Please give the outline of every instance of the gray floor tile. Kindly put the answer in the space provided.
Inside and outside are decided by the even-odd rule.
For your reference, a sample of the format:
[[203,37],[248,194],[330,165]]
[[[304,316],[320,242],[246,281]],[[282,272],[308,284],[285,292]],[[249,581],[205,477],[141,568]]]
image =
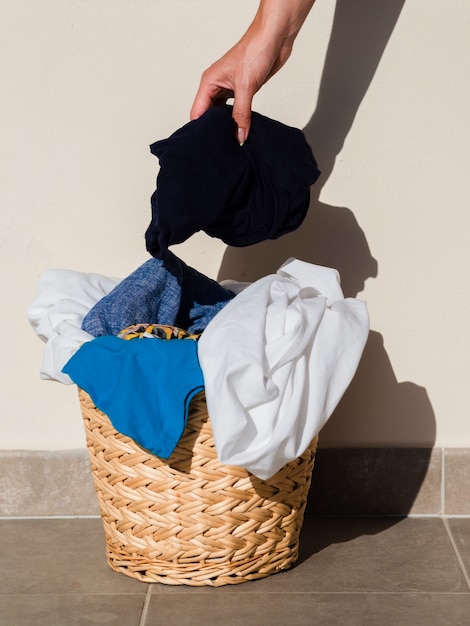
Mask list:
[[455,541],[455,543],[461,557],[468,576],[470,577],[470,518],[450,518],[448,522],[449,527]]
[[408,518],[399,520],[371,518],[367,519],[343,518],[338,520],[319,519],[305,526],[300,564],[292,571],[305,590],[324,591],[372,591],[395,592],[409,591],[424,592],[466,592],[468,588],[442,520],[434,518]]
[[146,593],[147,585],[115,572],[108,566],[105,555],[105,539],[100,519],[31,519],[29,520],[0,520],[0,556],[2,566],[0,570],[0,595],[11,594],[108,594]]
[[342,624],[349,626],[402,626],[406,625],[421,626],[468,626],[470,611],[470,594],[317,594],[279,593],[268,597],[263,594],[254,594],[241,598],[218,588],[209,603],[206,594],[178,595],[152,595],[146,625],[153,626],[253,626],[335,626]]
[[[467,592],[468,588],[444,526],[441,520],[431,518],[421,519],[331,518],[306,519],[301,537],[301,551],[298,563],[291,570],[256,581],[224,587],[227,593],[332,592]],[[153,585],[151,594],[192,593],[209,593],[217,591],[211,588],[173,587],[165,585]]]
[[[312,626],[378,626],[448,626],[469,626],[470,592],[443,522],[437,518],[312,518],[306,520],[301,538],[301,553],[298,563],[292,570],[257,581],[222,588],[150,585],[151,594],[145,626],[239,626]],[[93,624],[120,624],[126,626],[139,626],[148,585],[113,572],[105,560],[103,531],[100,519],[43,519],[39,520],[0,520],[0,626],[71,626]],[[464,564],[470,569],[470,518],[447,520]]]
[[116,596],[108,595],[104,596],[96,595],[92,596],[44,595],[28,595],[24,596],[0,596],[0,626],[81,626],[101,624],[127,626],[139,626],[145,596],[130,595]]

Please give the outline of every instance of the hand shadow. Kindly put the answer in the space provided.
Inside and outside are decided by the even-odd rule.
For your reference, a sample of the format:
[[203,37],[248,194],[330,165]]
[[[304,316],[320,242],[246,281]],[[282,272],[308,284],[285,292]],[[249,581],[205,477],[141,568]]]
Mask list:
[[[362,100],[368,89],[399,16],[405,0],[337,0],[332,29],[315,110],[304,131],[318,161],[322,174],[312,189],[310,209],[305,221],[297,231],[279,239],[244,248],[227,248],[223,257],[218,278],[252,281],[277,270],[288,257],[295,257],[312,263],[338,268],[345,297],[355,297],[364,288],[365,280],[378,276],[378,263],[371,254],[366,237],[350,208],[327,205],[319,200],[320,192],[330,176]],[[378,331],[371,331],[357,375],[322,433],[328,440],[343,441],[351,447],[351,433],[354,446],[360,447],[361,436],[354,437],[354,433],[367,433],[367,441],[383,442],[383,431],[390,432],[392,423],[396,436],[391,444],[387,438],[386,446],[395,445],[402,448],[421,447],[418,463],[410,455],[404,457],[403,478],[407,474],[407,458],[414,478],[405,485],[405,494],[399,493],[401,514],[409,512],[426,474],[435,437],[435,418],[426,390],[411,382],[398,382]],[[340,494],[340,484],[333,495],[318,507],[318,498],[313,490],[310,497],[317,505],[313,508],[324,514],[368,514],[367,510],[347,510],[347,503],[351,501],[347,493]],[[320,448],[317,461],[319,472],[314,471],[313,489],[319,489],[319,479],[325,480],[323,492],[327,492],[327,486],[335,481],[334,467],[328,466],[328,450],[322,450],[322,434],[320,434]],[[363,488],[364,497],[355,500],[367,507],[367,497],[374,497],[366,484],[356,487],[356,493]],[[342,469],[351,476],[349,487],[354,479],[354,457],[349,456],[353,465]],[[345,504],[345,510],[340,511],[339,503]],[[341,485],[348,490],[348,480]],[[382,514],[395,512],[384,510]]]

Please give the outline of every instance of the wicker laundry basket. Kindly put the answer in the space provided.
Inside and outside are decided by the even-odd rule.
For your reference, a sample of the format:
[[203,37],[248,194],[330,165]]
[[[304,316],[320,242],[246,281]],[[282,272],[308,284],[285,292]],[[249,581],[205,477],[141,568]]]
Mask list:
[[176,585],[215,586],[239,583],[264,577],[290,567],[298,557],[299,537],[312,473],[317,443],[316,439],[300,458],[288,464],[269,480],[263,481],[241,468],[221,464],[217,457],[204,394],[198,394],[191,403],[187,427],[176,449],[168,461],[163,461],[142,448],[131,439],[116,432],[106,415],[99,411],[85,392],[80,389],[79,394],[92,470],[105,532],[109,565],[115,570],[146,582],[157,582]]

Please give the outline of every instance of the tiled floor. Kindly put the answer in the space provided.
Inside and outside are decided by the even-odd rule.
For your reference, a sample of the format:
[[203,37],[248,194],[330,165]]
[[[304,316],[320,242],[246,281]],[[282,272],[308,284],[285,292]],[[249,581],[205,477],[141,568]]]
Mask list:
[[337,626],[397,626],[406,625],[469,626],[470,619],[470,518],[310,518],[306,519],[301,539],[301,554],[297,565],[289,571],[260,580],[227,587],[211,588],[178,587],[156,584],[148,585],[114,572],[108,567],[104,555],[104,540],[100,519],[60,519],[0,520],[0,625],[5,626],[68,626],[101,624],[127,626]]

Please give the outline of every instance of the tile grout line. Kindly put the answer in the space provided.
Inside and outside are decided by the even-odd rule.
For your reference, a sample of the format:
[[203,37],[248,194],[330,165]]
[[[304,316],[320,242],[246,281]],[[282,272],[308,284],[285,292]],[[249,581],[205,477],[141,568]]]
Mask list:
[[448,521],[444,516],[442,520],[445,527],[451,544],[458,562],[461,570],[466,582],[468,588],[470,591],[470,578],[468,574],[465,566],[460,554],[458,547],[454,538],[451,531]]
[[146,626],[149,607],[151,595],[151,586],[149,583],[147,586],[147,591],[145,596],[141,614],[139,622],[139,626]]

